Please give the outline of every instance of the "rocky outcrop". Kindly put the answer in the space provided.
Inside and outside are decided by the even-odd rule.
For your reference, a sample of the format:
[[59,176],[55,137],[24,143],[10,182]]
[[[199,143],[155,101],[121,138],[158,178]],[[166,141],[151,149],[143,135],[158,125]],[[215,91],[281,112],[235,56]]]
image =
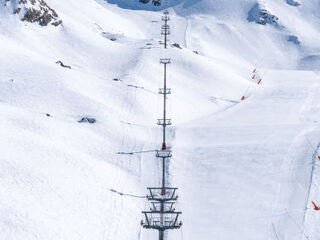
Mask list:
[[55,10],[50,7],[44,0],[6,0],[5,5],[6,8],[10,10],[14,14],[19,15],[21,20],[33,23],[36,22],[40,25],[42,26],[46,26],[49,24],[56,26],[60,25],[62,22],[62,20],[60,20],[58,15]]
[[270,24],[268,25],[272,25],[278,28],[284,28],[279,22],[279,18],[276,16],[270,13],[262,4],[256,3],[250,10],[248,14],[247,20],[250,22],[254,22],[258,24],[265,25]]
[[[152,3],[154,6],[161,6],[161,0],[152,0]],[[139,2],[146,4],[150,2],[151,0],[139,0]]]
[[301,43],[298,37],[293,35],[289,35],[288,37],[287,35],[287,40],[288,42],[292,42],[294,44],[298,46],[300,46]]
[[300,6],[301,4],[299,1],[295,0],[286,0],[287,3],[292,6]]

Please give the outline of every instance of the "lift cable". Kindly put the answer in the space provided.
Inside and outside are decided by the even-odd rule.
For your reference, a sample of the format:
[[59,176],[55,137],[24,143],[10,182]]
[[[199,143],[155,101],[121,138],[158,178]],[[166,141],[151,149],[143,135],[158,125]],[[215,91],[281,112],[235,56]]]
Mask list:
[[140,151],[126,152],[118,152],[115,154],[122,155],[131,155],[145,153],[155,152],[159,150],[146,150],[144,151]]
[[134,198],[147,198],[147,196],[142,196],[131,194],[120,192],[114,189],[110,189],[110,187],[108,190],[113,193],[117,194],[121,196],[131,197]]

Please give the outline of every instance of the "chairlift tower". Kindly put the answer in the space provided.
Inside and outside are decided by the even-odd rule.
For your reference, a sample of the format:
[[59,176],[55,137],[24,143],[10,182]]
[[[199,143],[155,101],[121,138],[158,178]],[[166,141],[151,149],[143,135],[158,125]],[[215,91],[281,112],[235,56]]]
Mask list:
[[[176,202],[178,198],[177,192],[178,188],[166,186],[166,163],[172,156],[171,149],[167,147],[166,138],[166,128],[172,124],[172,120],[167,118],[167,95],[171,94],[171,89],[167,87],[167,65],[171,63],[170,59],[166,58],[159,61],[164,67],[164,71],[163,88],[159,88],[159,94],[163,96],[163,118],[158,119],[157,125],[162,126],[162,134],[163,136],[161,149],[156,151],[156,157],[162,161],[162,182],[161,187],[148,187],[148,192],[147,198],[151,206],[149,211],[143,211],[144,218],[146,219],[141,221],[141,225],[145,228],[159,231],[159,240],[164,240],[164,232],[167,230],[179,229],[182,225],[181,221],[179,221],[179,217],[182,213],[175,210]],[[165,11],[162,19],[164,22],[161,33],[165,36],[164,48],[167,48],[167,36],[170,32],[169,26],[167,23],[169,20],[168,11]]]
[[169,12],[167,10],[164,12],[164,16],[162,18],[163,24],[161,28],[161,35],[164,35],[164,48],[167,48],[168,36],[169,34],[170,36],[170,25],[169,27],[168,22],[170,21]]

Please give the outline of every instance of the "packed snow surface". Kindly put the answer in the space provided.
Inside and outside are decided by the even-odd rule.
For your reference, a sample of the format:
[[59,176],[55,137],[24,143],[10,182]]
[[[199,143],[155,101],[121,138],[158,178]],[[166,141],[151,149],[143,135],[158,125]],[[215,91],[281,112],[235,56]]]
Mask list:
[[[320,170],[319,165],[320,127],[319,123],[320,109],[320,54],[319,43],[320,6],[317,0],[300,1],[278,0],[259,1],[253,0],[163,0],[161,6],[132,0],[45,0],[46,4],[56,12],[62,22],[59,26],[46,26],[24,21],[8,7],[8,0],[0,0],[0,110],[1,116],[0,147],[0,239],[9,240],[134,240],[157,239],[157,233],[140,228],[141,211],[148,209],[146,200],[116,193],[110,189],[138,196],[147,195],[146,187],[160,185],[161,165],[150,150],[157,149],[161,144],[161,132],[155,121],[161,117],[162,99],[157,93],[163,82],[163,71],[159,58],[171,57],[173,63],[168,66],[168,84],[173,93],[169,97],[169,114],[174,124],[169,133],[169,144],[172,148],[173,157],[167,170],[169,185],[179,187],[179,202],[177,208],[182,211],[183,229],[166,233],[166,239],[236,240],[320,240],[319,213],[313,209],[312,201],[320,205]],[[162,10],[169,9],[171,31],[169,48],[164,51],[160,34]],[[11,6],[17,6],[19,1],[10,1]]]

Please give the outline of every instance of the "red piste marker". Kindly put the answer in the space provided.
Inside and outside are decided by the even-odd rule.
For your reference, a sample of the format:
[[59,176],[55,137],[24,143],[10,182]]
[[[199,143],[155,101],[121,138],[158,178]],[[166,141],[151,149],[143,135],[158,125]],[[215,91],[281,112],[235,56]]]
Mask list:
[[314,206],[314,210],[319,211],[320,210],[318,206],[312,201],[312,203]]
[[320,156],[318,156],[319,161],[320,160]]
[[262,79],[259,79],[258,84],[259,85],[261,83]]
[[241,100],[243,100],[241,101],[245,100],[245,96],[242,96]]
[[253,75],[252,79],[255,79],[255,76],[257,75]]
[[254,69],[253,72],[254,74],[256,71],[256,69]]

